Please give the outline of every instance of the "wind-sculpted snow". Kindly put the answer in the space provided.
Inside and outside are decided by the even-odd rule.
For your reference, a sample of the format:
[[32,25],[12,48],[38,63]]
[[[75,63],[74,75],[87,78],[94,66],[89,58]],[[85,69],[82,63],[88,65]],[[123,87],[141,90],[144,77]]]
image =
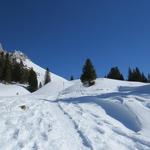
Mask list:
[[150,150],[150,122],[149,120],[150,112],[149,106],[150,102],[150,95],[148,91],[149,86],[141,83],[136,83],[102,79],[98,79],[95,85],[89,88],[83,87],[79,80],[71,82],[56,80],[48,84],[35,93],[21,96],[19,95],[12,97],[0,97],[0,150]]
[[30,93],[30,92],[20,85],[15,84],[13,85],[10,84],[8,85],[0,83],[0,97],[3,96],[4,97],[13,96],[26,95]]
[[67,103],[73,103],[77,104],[84,103],[94,103],[98,105],[103,108],[108,115],[114,118],[120,122],[124,125],[131,130],[135,131],[136,132],[137,132],[141,130],[141,125],[139,120],[137,116],[127,107],[118,101],[119,102],[115,102],[108,100],[105,99],[105,100],[95,97],[84,97],[80,98],[76,98],[72,100],[73,99],[69,100],[64,101],[66,100],[62,100]]

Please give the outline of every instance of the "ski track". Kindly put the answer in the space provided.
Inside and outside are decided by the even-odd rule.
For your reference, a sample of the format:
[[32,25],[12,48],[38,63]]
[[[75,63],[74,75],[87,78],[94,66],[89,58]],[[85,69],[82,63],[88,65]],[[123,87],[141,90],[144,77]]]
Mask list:
[[[140,138],[134,133],[127,134],[126,132],[118,128],[115,128],[111,123],[110,125],[109,120],[105,119],[92,112],[93,110],[87,108],[83,106],[82,108],[79,104],[71,104],[71,107],[63,102],[59,102],[59,104],[61,108],[65,115],[66,115],[73,121],[75,125],[82,135],[84,135],[84,140],[85,138],[89,140],[85,140],[90,142],[91,148],[91,149],[95,150],[100,149],[106,148],[106,147],[109,149],[116,149],[114,145],[114,148],[111,147],[107,147],[107,143],[107,141],[101,139],[100,136],[106,136],[111,137],[112,135],[112,141],[110,140],[108,141],[115,143],[115,142],[123,148],[121,149],[126,149],[135,150],[135,147],[137,150],[146,149],[144,150],[149,150],[150,146],[150,142],[146,140],[143,140]],[[91,135],[85,130],[82,123],[82,118],[83,120],[84,116],[89,116],[87,115],[91,116],[91,118],[90,122],[92,122],[92,119],[95,123],[95,124],[89,127],[91,129],[92,133]],[[110,129],[111,126],[111,131],[109,132],[108,133],[109,129],[102,129],[105,123],[105,126],[109,126]],[[97,134],[96,133],[96,132],[100,134],[95,138],[99,139],[100,140],[95,140],[92,134]],[[77,112],[70,112],[69,112],[70,109]],[[75,113],[76,113],[76,117],[78,113],[78,117],[75,118]],[[88,118],[88,117],[84,119],[88,120]],[[124,139],[124,142],[122,142],[122,139]],[[129,142],[131,144],[126,144]],[[88,125],[88,121],[87,120],[87,123]],[[97,106],[95,107],[100,107],[98,106]],[[99,142],[99,143],[96,142],[100,141]],[[90,106],[91,108],[91,103]],[[128,141],[127,143],[125,142]],[[116,137],[115,135],[116,133]],[[85,131],[82,131],[83,130]]]
[[65,115],[67,116],[74,125],[74,127],[82,140],[82,143],[91,150],[93,150],[93,147],[90,140],[89,140],[87,136],[85,136],[83,132],[79,129],[78,125],[69,114],[69,113],[66,112],[60,104],[58,101],[58,105],[61,110],[64,114]]

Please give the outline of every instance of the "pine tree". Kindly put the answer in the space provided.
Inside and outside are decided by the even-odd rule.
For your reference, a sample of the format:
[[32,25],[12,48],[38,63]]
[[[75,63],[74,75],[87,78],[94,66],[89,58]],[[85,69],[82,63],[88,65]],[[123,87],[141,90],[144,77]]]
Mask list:
[[12,79],[13,81],[21,83],[21,82],[24,83],[22,80],[23,72],[23,67],[21,63],[22,62],[18,63],[15,59],[13,62],[12,75]]
[[150,83],[150,75],[149,73],[147,79],[148,81],[146,82]]
[[128,77],[128,81],[132,81],[141,82],[148,82],[148,80],[146,76],[145,76],[143,72],[142,74],[138,67],[134,68],[136,69],[130,69],[129,67]]
[[132,68],[129,68],[128,73],[128,81],[132,81],[133,79],[133,73],[131,69]]
[[5,59],[4,52],[0,52],[0,81],[4,80],[3,79],[3,76],[5,64]]
[[95,84],[95,81],[97,77],[96,72],[92,63],[90,59],[87,59],[83,67],[83,72],[80,78],[81,81],[84,85],[91,86]]
[[142,73],[141,78],[142,76],[142,81],[141,82],[147,83],[148,81],[147,77],[143,74],[145,73]]
[[12,78],[12,74],[11,69],[12,71],[10,60],[9,54],[7,52],[5,60],[5,66],[3,72],[3,80],[8,83],[11,83]]
[[22,76],[21,79],[21,83],[28,83],[29,73],[31,71],[25,68],[23,68]]
[[74,80],[74,77],[72,75],[70,78],[70,81]]
[[5,82],[10,83],[11,83],[11,68],[10,64],[8,64],[5,66],[6,68],[4,80]]
[[36,91],[38,87],[37,75],[36,74],[34,70],[33,71],[33,67],[31,70],[30,68],[28,81],[29,85],[29,90],[32,92]]
[[45,74],[45,76],[44,85],[50,82],[51,81],[49,69],[47,67]]
[[142,74],[137,66],[133,71],[134,79],[136,81],[142,82]]
[[121,75],[120,71],[118,67],[115,67],[111,68],[111,69],[109,73],[108,72],[107,78],[119,80],[124,80],[124,78],[122,74]]

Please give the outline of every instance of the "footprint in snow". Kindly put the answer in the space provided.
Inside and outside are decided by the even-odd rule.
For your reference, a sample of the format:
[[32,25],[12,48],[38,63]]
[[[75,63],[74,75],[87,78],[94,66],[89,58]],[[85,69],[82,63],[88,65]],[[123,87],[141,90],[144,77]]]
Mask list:
[[44,141],[48,141],[48,137],[46,133],[42,132],[44,133],[41,133],[41,136]]
[[13,134],[13,139],[17,139],[19,134],[19,129],[16,129]]
[[24,143],[22,142],[18,142],[19,147],[22,148],[24,147]]
[[36,142],[35,142],[32,148],[32,150],[38,150],[38,146],[37,146]]
[[94,121],[98,124],[96,125],[103,126],[103,123],[100,121],[96,119]]
[[49,133],[52,129],[52,125],[50,124],[48,124],[48,131]]
[[105,134],[105,131],[104,130],[97,127],[95,129],[98,133],[103,134]]

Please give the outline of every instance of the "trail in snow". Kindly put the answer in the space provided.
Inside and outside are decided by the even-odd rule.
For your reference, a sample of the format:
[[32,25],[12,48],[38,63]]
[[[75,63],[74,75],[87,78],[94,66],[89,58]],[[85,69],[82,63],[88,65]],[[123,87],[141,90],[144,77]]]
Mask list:
[[89,139],[87,139],[89,138],[85,136],[83,132],[79,129],[78,125],[72,118],[63,108],[58,101],[58,105],[61,110],[68,118],[74,125],[74,127],[82,140],[82,143],[91,150],[93,150],[93,147]]
[[[103,110],[100,109],[98,105],[86,104],[87,103],[81,104],[72,104],[66,105],[66,103],[62,102],[61,104],[65,112],[77,125],[79,129],[85,136],[90,142],[94,150],[95,149],[105,149],[106,147],[109,149],[118,149],[116,148],[125,149],[135,149],[135,148],[139,149],[144,148],[142,149],[150,147],[149,143],[150,141],[146,140],[147,139],[143,140],[137,136],[139,135],[134,133],[124,127],[118,122],[107,116],[104,112],[102,113]],[[111,144],[109,145],[113,145],[113,148],[108,146],[108,139]],[[130,144],[125,143],[127,140]],[[115,124],[117,124],[117,127],[115,127]],[[113,137],[112,139],[109,137]]]

